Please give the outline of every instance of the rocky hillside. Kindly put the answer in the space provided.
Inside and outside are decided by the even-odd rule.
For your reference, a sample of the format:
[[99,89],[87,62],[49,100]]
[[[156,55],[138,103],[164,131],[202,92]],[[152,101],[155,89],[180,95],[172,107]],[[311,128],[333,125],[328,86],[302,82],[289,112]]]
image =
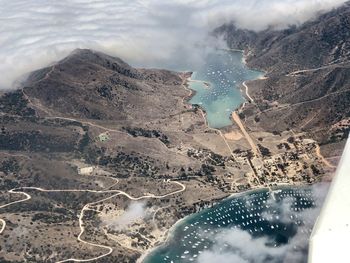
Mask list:
[[252,82],[250,84],[250,95],[254,98],[256,105],[249,105],[245,110],[247,121],[253,125],[267,130],[280,131],[290,128],[307,131],[313,134],[315,138],[324,143],[332,142],[346,138],[348,133],[348,127],[342,127],[340,131],[333,127],[350,117],[350,2],[341,7],[321,16],[298,27],[294,27],[281,31],[266,30],[261,32],[255,32],[238,29],[232,24],[225,25],[215,30],[215,34],[224,36],[230,48],[236,48],[245,49],[247,62],[250,67],[266,71],[266,79]]
[[341,7],[321,16],[314,21],[310,21],[299,27],[294,27],[281,31],[266,30],[259,33],[238,29],[232,24],[223,25],[214,32],[217,34],[223,34],[227,41],[229,47],[244,49],[248,48],[251,53],[247,61],[253,67],[260,68],[266,70],[270,73],[288,73],[296,70],[320,67],[325,65],[349,61],[350,57],[350,2]]
[[[106,249],[77,240],[78,236],[92,244],[99,244],[113,247],[112,253],[95,262],[135,262],[140,255],[161,240],[159,233],[165,233],[176,221],[212,199],[226,197],[231,190],[232,178],[227,179],[225,164],[230,165],[232,161],[231,153],[220,135],[208,129],[201,113],[186,103],[189,92],[182,83],[186,75],[163,70],[135,69],[119,59],[92,50],[76,50],[70,56],[49,67],[33,72],[22,88],[0,94],[0,232],[0,262],[54,262],[74,258],[90,261],[102,255]],[[132,222],[132,228],[115,231],[115,227],[107,225],[110,216],[117,217],[136,199],[143,201],[147,209],[154,208],[144,220]],[[30,199],[23,199],[21,192],[16,194],[10,189],[22,187],[33,187],[25,190]],[[125,191],[128,195],[116,195],[117,191]],[[81,228],[79,221],[83,219],[84,235]],[[186,181],[186,187],[182,187],[181,180]],[[86,207],[94,206],[94,212]],[[21,253],[25,247],[28,253]]]

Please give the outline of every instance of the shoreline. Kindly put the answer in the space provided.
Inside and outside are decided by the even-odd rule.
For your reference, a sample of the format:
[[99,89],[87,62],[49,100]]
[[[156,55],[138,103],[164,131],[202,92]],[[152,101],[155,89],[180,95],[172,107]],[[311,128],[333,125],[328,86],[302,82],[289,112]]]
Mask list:
[[242,84],[245,88],[245,94],[249,101],[247,102],[252,103],[254,103],[254,99],[249,95],[249,88],[247,84],[246,85],[246,81],[245,80]]
[[[139,259],[137,259],[136,263],[143,263],[144,261],[147,257],[148,256],[157,249],[166,244],[171,236],[175,228],[189,216],[191,215],[188,215],[178,220],[166,231],[164,236],[166,237],[164,241],[160,241],[159,240],[160,244],[156,246],[145,251],[145,253],[143,253]],[[192,215],[195,213],[191,214]],[[157,241],[158,243],[158,240]]]
[[[216,202],[214,201],[221,202],[233,198],[252,193],[265,190],[271,192],[282,189],[290,187],[304,187],[313,185],[305,182],[301,183],[278,183],[274,185],[269,186],[261,184],[242,191],[227,194],[229,195],[218,200],[214,198],[209,201],[212,206]],[[165,240],[159,240],[159,245],[156,246],[145,251],[141,256],[136,262],[139,263],[144,263],[144,260],[149,256],[156,250],[161,247],[167,244],[167,243],[172,236],[177,227],[183,223],[187,218],[194,215],[203,210],[208,208],[208,207],[198,211],[190,214],[176,221],[164,234]],[[196,80],[192,80],[191,78],[195,72],[183,72],[179,74],[183,81],[182,85],[185,90],[189,91],[189,95],[185,96],[182,100],[185,106],[190,105],[192,108],[194,104],[190,103],[191,98],[196,95],[196,91],[190,88],[189,82],[202,82],[205,86],[205,81]],[[206,117],[206,112],[204,108],[200,105],[196,104],[202,115],[204,119],[206,128],[215,131],[220,136],[221,136],[228,146],[228,147],[232,155],[232,150],[225,140],[222,129],[229,127],[236,122],[230,117],[232,124],[224,127],[218,128],[212,128],[210,127]],[[246,101],[244,102],[234,110],[232,111],[230,116],[236,112],[244,107],[246,103],[253,103],[254,101],[250,96],[248,92],[248,87],[245,80],[242,84],[246,89],[246,96],[252,101],[248,101],[244,96],[242,96]],[[226,49],[219,49],[222,50],[240,52],[243,54],[242,63],[248,67],[246,59],[247,57],[246,50]],[[258,80],[262,80],[268,78],[265,76],[267,72],[255,69],[251,70],[259,71],[264,73],[259,77],[250,81]]]
[[[310,186],[317,184],[318,183],[310,184],[305,183],[303,184],[293,184],[281,183],[271,187],[262,185],[254,187],[250,189],[230,194],[226,197],[221,198],[223,199],[218,200],[212,199],[219,202],[217,203],[211,202],[212,207],[217,204],[234,198],[238,198],[244,195],[252,194],[259,191],[267,191],[271,193],[288,188],[300,188]],[[211,207],[205,207],[203,209],[185,216],[177,221],[167,230],[165,235],[166,237],[164,241],[160,241],[159,245],[149,249],[150,250],[146,250],[136,262],[137,263],[144,263],[144,260],[154,252],[154,251],[167,244],[170,238],[173,236],[174,232],[178,226],[191,216],[193,216],[206,209],[211,208]]]
[[206,88],[208,89],[211,88],[212,84],[209,82],[200,80],[190,79],[189,82],[200,83],[202,83],[205,87]]
[[[206,112],[204,108],[200,105],[198,104],[194,104],[190,103],[190,100],[196,95],[197,91],[190,88],[189,87],[189,82],[193,82],[193,79],[192,81],[191,77],[194,73],[195,72],[185,72],[184,76],[181,77],[183,77],[183,81],[182,86],[186,90],[190,92],[190,94],[182,99],[182,101],[184,104],[184,106],[188,106],[193,107],[193,105],[197,105],[195,106],[200,110],[205,122],[205,126],[209,129],[215,129],[210,127],[206,117]],[[190,76],[186,77],[186,74],[188,74],[190,73]],[[203,81],[199,81],[197,82],[201,82]]]

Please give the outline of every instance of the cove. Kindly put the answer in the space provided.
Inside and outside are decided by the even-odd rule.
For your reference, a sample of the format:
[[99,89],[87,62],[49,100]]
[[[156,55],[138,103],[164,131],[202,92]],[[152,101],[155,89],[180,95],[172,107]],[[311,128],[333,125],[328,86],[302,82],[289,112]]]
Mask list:
[[268,262],[277,263],[288,262],[301,263],[306,262],[307,257],[308,241],[311,232],[322,202],[320,192],[325,192],[318,189],[318,186],[306,186],[304,187],[285,188],[272,191],[266,190],[253,191],[226,199],[215,205],[187,217],[176,225],[170,234],[167,242],[156,249],[145,258],[144,263],[158,263],[163,262],[178,263],[199,262],[197,263],[218,262],[222,263],[231,262]]
[[230,118],[231,112],[239,107],[244,102],[244,98],[239,88],[244,81],[256,79],[262,76],[262,72],[249,69],[243,62],[243,53],[238,51],[220,50],[214,50],[206,55],[203,63],[195,69],[189,88],[195,91],[195,95],[191,98],[190,103],[199,105],[205,110],[208,123],[211,128],[221,128],[232,124]]

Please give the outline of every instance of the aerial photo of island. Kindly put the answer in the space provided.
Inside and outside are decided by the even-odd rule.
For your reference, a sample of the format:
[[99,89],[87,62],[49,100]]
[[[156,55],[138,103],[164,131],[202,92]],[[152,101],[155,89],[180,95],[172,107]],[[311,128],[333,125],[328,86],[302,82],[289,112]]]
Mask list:
[[40,0],[0,1],[0,263],[37,262],[154,263],[308,263],[310,237],[342,155],[350,131],[350,3],[343,0],[276,0],[262,1],[215,0],[211,1],[179,0],[166,1],[154,0],[117,1],[99,0],[44,1]]

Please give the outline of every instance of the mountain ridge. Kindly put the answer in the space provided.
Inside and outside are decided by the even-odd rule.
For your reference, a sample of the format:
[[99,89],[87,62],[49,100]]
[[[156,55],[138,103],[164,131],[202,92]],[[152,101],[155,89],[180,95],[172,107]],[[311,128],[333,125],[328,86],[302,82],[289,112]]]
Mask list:
[[[159,71],[139,69],[134,69],[118,58],[114,58],[99,52],[88,50],[76,50],[61,61],[50,67],[33,72],[24,84],[23,89],[24,94],[32,98],[38,104],[50,111],[54,111],[65,116],[102,120],[126,120],[129,118],[143,118],[137,115],[148,114],[148,119],[151,115],[151,109],[145,106],[143,111],[140,109],[147,104],[147,96],[151,96],[156,88],[161,93],[167,93],[164,89],[168,85],[179,85],[182,81],[177,74],[165,70]],[[139,111],[133,110],[126,111],[126,103],[133,107],[139,107]],[[38,109],[41,114],[46,114],[42,110]],[[159,86],[164,84],[163,89],[159,89]],[[170,103],[176,103],[174,100]]]

